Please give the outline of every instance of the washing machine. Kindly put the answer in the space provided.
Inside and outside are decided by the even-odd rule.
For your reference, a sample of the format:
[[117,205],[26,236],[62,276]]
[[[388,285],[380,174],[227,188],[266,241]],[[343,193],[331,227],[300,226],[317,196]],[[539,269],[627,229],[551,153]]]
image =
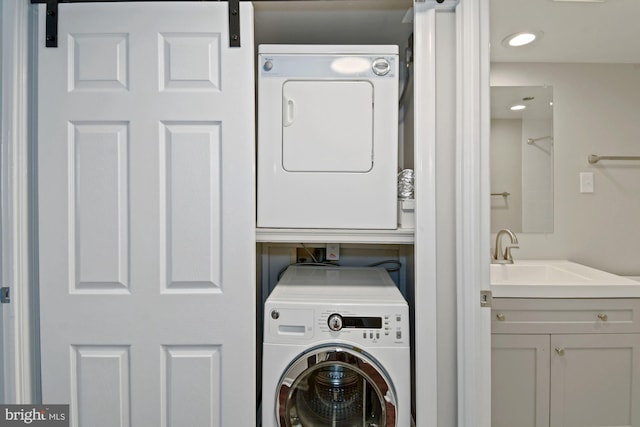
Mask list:
[[267,299],[265,305],[263,357],[262,419],[264,427],[372,427],[406,427],[411,425],[409,315],[407,304],[385,269],[376,267],[342,267],[290,266]]
[[258,94],[257,227],[284,228],[322,228],[395,229],[397,225],[398,115],[398,47],[393,45],[360,46],[340,45],[259,45]]

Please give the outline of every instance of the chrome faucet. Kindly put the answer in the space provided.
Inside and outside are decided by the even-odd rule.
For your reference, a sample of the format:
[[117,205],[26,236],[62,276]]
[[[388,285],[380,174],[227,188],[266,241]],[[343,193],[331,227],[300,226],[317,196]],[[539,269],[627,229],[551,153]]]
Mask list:
[[[492,259],[492,263],[497,264],[513,264],[513,260],[511,252],[511,249],[519,248],[518,244],[518,240],[515,234],[511,230],[507,229],[500,229],[497,234],[494,253]],[[510,238],[510,244],[506,246],[506,248],[503,253],[502,248],[502,235],[507,234]]]

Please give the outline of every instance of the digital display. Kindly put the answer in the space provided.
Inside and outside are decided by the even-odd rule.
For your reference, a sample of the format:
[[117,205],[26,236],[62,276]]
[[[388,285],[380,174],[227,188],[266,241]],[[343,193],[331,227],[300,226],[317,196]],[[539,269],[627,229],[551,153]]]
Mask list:
[[343,317],[343,328],[355,328],[378,329],[382,329],[382,317]]

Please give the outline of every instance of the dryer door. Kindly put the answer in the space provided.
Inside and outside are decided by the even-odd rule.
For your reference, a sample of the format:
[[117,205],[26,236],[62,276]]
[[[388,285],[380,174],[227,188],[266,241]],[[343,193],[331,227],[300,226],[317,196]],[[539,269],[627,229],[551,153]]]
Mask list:
[[332,345],[316,348],[300,355],[289,367],[281,379],[278,388],[276,407],[278,426],[285,427],[319,427],[330,426],[353,427],[367,427],[374,426],[395,427],[397,420],[397,401],[394,387],[384,369],[366,354],[347,346]]
[[322,173],[349,172],[360,173],[369,172],[373,165],[373,85],[368,81],[298,81],[293,80],[284,82],[283,90],[282,157],[283,169],[289,172],[311,172]]

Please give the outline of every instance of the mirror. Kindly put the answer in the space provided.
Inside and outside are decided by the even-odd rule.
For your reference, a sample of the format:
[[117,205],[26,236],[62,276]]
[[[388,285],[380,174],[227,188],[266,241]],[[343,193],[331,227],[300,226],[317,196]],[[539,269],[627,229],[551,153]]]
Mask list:
[[[554,100],[553,117],[554,207],[553,232],[519,234],[521,241],[520,258],[570,258],[620,274],[638,275],[638,227],[632,227],[640,214],[638,172],[640,163],[636,161],[613,161],[590,164],[587,160],[591,154],[615,156],[638,156],[640,100],[640,50],[637,42],[640,38],[640,26],[637,22],[640,11],[640,0],[581,1],[557,0],[490,0],[490,81],[492,86],[552,86]],[[509,36],[523,31],[535,33],[539,36],[535,43],[513,48],[506,42]],[[508,187],[491,186],[491,192],[515,191]],[[502,201],[500,196],[491,196],[491,205],[495,206]],[[582,174],[592,182],[581,190]],[[503,214],[503,210],[492,208],[491,216]],[[617,244],[616,251],[609,250],[612,244]]]
[[553,89],[549,86],[493,86],[491,90],[491,130],[490,143],[491,179],[491,231],[496,232],[502,228],[508,228],[515,232],[538,233],[553,231],[553,156],[554,152],[553,137]]

